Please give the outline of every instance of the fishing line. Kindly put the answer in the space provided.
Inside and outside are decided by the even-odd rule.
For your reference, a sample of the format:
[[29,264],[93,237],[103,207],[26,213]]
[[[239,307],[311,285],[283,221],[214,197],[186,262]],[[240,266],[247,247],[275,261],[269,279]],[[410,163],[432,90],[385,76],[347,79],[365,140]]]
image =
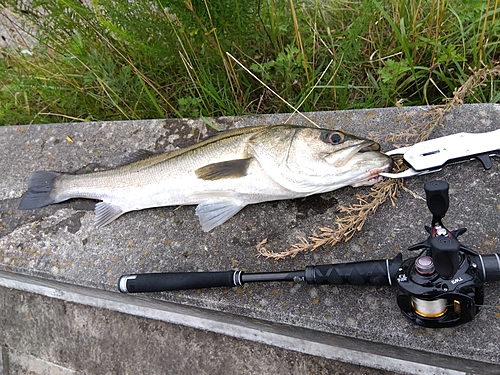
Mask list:
[[319,128],[319,125],[317,124],[312,120],[300,112],[299,110],[289,103],[277,93],[261,80],[253,73],[247,68],[228,52],[225,53],[233,60],[249,74],[260,83],[291,108],[302,117],[312,124]]

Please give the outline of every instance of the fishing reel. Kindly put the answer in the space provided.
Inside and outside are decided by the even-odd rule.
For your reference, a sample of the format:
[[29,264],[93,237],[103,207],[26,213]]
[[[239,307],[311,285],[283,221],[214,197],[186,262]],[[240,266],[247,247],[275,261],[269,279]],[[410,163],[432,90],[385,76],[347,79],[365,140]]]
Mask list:
[[300,270],[278,272],[246,273],[242,271],[149,273],[125,275],[118,280],[118,290],[123,293],[159,292],[218,287],[233,287],[252,282],[303,282],[316,285],[337,285],[346,284],[355,285],[398,286],[397,303],[404,315],[418,325],[435,328],[454,326],[471,321],[480,310],[484,299],[483,282],[500,281],[500,254],[480,255],[473,250],[461,244],[457,237],[465,232],[466,228],[450,231],[441,223],[449,207],[448,183],[441,181],[432,181],[424,185],[428,207],[433,216],[431,227],[425,227],[430,236],[426,240],[409,247],[411,251],[422,250],[418,256],[403,261],[401,253],[391,259],[384,259],[336,264],[312,265]]
[[[427,206],[433,215],[431,227],[424,226],[430,236],[424,241],[411,246],[407,250],[415,251],[423,249],[420,254],[416,257],[405,260],[397,271],[396,280],[399,289],[397,299],[397,303],[404,315],[419,325],[429,327],[445,327],[458,325],[472,320],[480,310],[484,300],[484,293],[483,282],[486,278],[486,274],[479,275],[478,270],[485,270],[485,265],[478,267],[478,262],[484,262],[483,258],[473,250],[461,244],[457,238],[466,231],[465,227],[450,232],[443,224],[442,219],[448,210],[449,202],[448,192],[449,184],[443,181],[433,181],[425,184]],[[493,261],[489,256],[486,260]]]

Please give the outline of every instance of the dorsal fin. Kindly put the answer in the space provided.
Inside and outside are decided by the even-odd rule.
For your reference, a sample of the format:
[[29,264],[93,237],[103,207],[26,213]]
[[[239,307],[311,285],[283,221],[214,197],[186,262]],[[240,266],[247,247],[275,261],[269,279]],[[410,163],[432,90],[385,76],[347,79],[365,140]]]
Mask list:
[[144,160],[153,156],[156,155],[154,152],[147,150],[144,149],[140,149],[127,155],[121,166],[126,165],[142,160]]

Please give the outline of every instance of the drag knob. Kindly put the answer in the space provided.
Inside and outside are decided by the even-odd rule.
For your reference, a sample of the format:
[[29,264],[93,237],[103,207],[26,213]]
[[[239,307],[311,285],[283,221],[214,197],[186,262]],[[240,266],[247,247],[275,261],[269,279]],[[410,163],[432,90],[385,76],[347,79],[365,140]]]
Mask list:
[[421,256],[416,259],[415,263],[415,267],[417,272],[422,275],[432,275],[435,271],[435,269],[432,257],[428,256]]

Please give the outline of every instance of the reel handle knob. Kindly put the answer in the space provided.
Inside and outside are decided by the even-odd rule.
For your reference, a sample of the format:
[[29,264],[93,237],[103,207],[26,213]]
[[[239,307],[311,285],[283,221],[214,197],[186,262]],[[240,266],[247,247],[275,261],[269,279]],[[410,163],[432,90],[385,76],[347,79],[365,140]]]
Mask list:
[[426,193],[426,201],[429,209],[435,218],[440,219],[444,217],[449,207],[449,197],[448,193],[449,189],[449,184],[444,181],[435,180],[428,182],[424,185],[424,189]]

